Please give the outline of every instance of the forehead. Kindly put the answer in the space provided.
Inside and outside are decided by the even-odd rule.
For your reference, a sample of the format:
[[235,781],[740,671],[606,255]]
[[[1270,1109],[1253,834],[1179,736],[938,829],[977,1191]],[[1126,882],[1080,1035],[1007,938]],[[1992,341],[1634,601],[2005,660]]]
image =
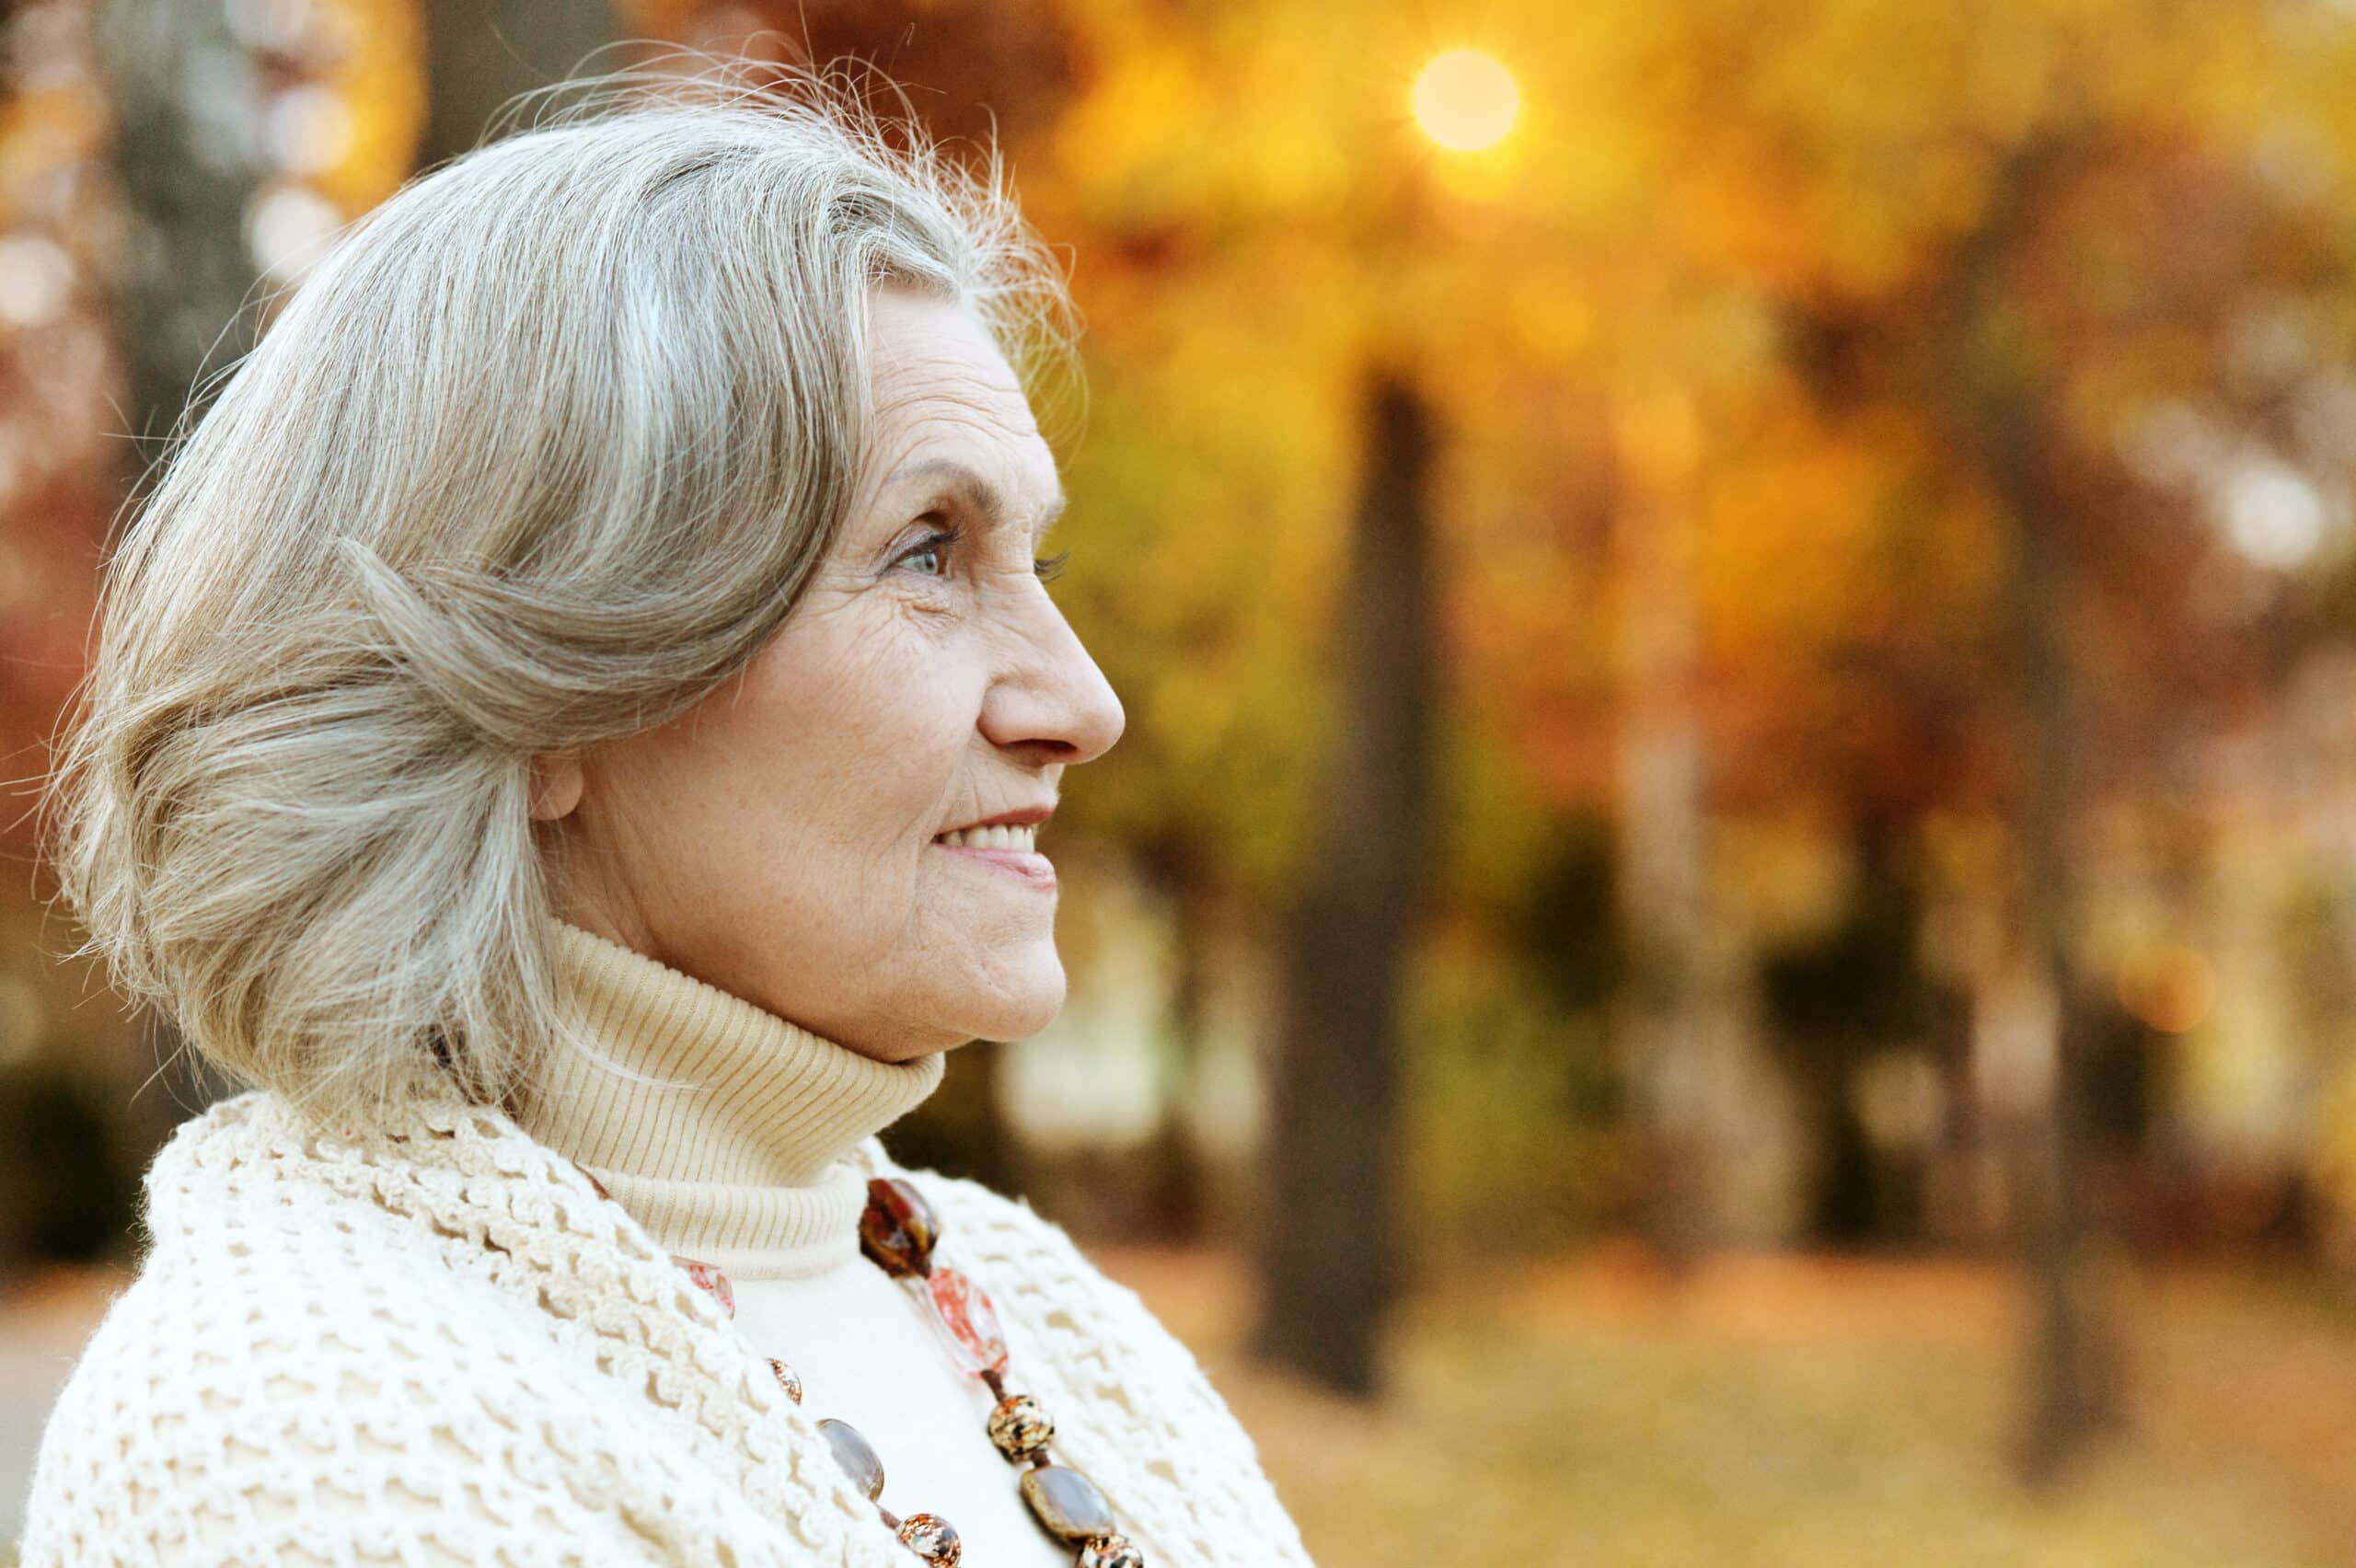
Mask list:
[[1019,510],[1035,511],[1050,502],[1059,489],[1052,454],[1039,430],[1032,408],[1011,367],[972,316],[952,304],[886,288],[875,295],[870,340],[874,415],[870,490],[935,483],[950,462],[976,471]]

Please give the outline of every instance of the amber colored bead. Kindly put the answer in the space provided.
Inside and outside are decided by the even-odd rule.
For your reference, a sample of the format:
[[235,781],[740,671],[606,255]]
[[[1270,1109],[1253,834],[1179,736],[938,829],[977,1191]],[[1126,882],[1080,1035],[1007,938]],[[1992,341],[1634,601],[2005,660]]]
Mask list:
[[928,1512],[911,1516],[898,1527],[898,1539],[925,1561],[949,1568],[954,1568],[962,1557],[962,1544],[956,1532],[945,1519]]
[[879,1456],[863,1435],[847,1423],[834,1419],[823,1419],[818,1424],[819,1429],[827,1438],[837,1462],[854,1483],[872,1501],[880,1497],[885,1483],[884,1468]]
[[873,1178],[868,1183],[869,1199],[860,1222],[860,1242],[865,1254],[895,1277],[928,1274],[930,1269],[930,1255],[941,1228],[930,1205],[911,1183],[890,1178]]
[[1009,1460],[1022,1461],[1049,1442],[1054,1433],[1054,1423],[1040,1405],[1028,1395],[1014,1394],[1000,1400],[989,1416],[987,1430],[992,1442]]
[[792,1403],[800,1405],[803,1399],[803,1387],[797,1374],[783,1360],[769,1356],[768,1363],[781,1388]]
[[1125,1537],[1117,1533],[1109,1533],[1087,1541],[1082,1547],[1075,1562],[1075,1568],[1146,1568],[1143,1552]]
[[1080,1541],[1110,1534],[1115,1527],[1109,1504],[1092,1482],[1079,1470],[1058,1465],[1046,1465],[1025,1470],[1020,1478],[1021,1492],[1042,1524],[1053,1534],[1066,1540]]

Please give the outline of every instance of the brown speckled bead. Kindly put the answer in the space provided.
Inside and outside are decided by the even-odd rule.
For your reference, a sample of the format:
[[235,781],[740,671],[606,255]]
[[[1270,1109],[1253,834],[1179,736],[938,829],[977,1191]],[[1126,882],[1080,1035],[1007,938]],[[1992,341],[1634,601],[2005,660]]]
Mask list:
[[943,1568],[954,1568],[962,1557],[962,1545],[956,1532],[946,1520],[927,1512],[911,1516],[898,1527],[898,1539],[920,1557]]
[[769,1356],[768,1363],[781,1388],[792,1403],[800,1405],[803,1399],[803,1387],[797,1374],[783,1360]]
[[860,1244],[865,1254],[895,1277],[922,1276],[930,1273],[930,1254],[939,1235],[939,1222],[929,1204],[912,1184],[894,1178],[872,1178],[868,1184],[868,1202],[860,1221]]
[[864,1436],[848,1424],[836,1419],[823,1419],[818,1424],[819,1429],[827,1438],[837,1461],[857,1487],[871,1500],[880,1497],[884,1486],[885,1473],[881,1458]]
[[1115,1527],[1110,1506],[1098,1487],[1082,1473],[1064,1466],[1052,1464],[1028,1470],[1020,1477],[1020,1489],[1038,1519],[1051,1533],[1065,1540],[1080,1541],[1111,1534]]
[[989,1416],[987,1430],[992,1441],[1008,1459],[1021,1462],[1047,1444],[1054,1435],[1054,1423],[1031,1396],[1017,1394],[1001,1399]]
[[1109,1533],[1090,1540],[1083,1545],[1076,1560],[1075,1568],[1145,1568],[1145,1559],[1142,1552],[1125,1537],[1117,1533]]

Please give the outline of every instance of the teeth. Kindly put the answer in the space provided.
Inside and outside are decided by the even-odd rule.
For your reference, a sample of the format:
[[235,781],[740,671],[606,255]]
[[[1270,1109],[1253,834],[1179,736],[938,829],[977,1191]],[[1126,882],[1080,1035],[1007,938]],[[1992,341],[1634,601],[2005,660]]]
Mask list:
[[1032,851],[1035,849],[1036,825],[1030,824],[1018,826],[995,826],[962,830],[941,836],[936,842],[950,846]]

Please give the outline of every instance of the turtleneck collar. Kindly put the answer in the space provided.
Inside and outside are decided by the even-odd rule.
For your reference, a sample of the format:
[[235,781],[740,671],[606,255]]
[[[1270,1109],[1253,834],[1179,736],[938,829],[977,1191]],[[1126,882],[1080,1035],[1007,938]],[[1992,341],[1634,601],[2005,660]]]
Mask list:
[[559,1000],[567,1020],[610,1060],[601,1061],[581,1043],[563,1043],[553,1051],[516,1118],[530,1136],[588,1169],[663,1247],[747,1279],[801,1277],[824,1272],[858,1256],[857,1222],[865,1202],[864,1180],[840,1157],[922,1101],[941,1081],[945,1054],[936,1052],[903,1064],[879,1062],[602,936],[560,920],[551,922]]

